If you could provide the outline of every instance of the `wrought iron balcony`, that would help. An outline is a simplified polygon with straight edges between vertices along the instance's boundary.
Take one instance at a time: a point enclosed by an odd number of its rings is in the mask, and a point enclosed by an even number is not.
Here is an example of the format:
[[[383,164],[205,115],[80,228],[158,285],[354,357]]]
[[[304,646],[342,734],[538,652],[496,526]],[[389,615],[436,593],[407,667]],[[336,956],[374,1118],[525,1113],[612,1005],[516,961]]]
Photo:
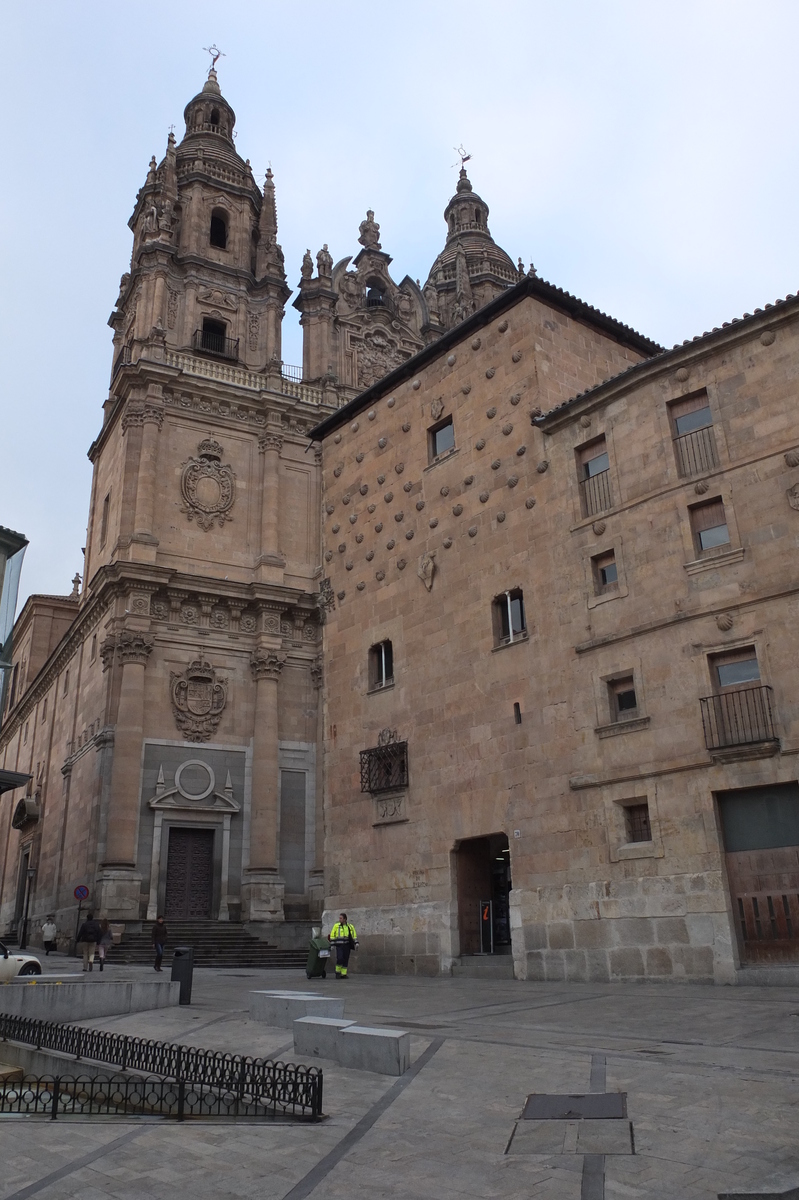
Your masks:
[[[231,361],[238,361],[239,339],[233,339],[209,330],[199,329],[194,332],[192,340],[192,347],[196,351]]]
[[[605,470],[580,481],[581,496],[584,516],[588,517],[607,510],[612,507],[612,500],[610,484],[610,470]]]
[[[771,687],[763,685],[734,690],[702,698],[700,702],[706,747],[711,750],[739,747],[777,741],[772,714]]]
[[[706,426],[673,439],[679,476],[685,477],[717,468],[719,464],[712,426]]]
[[[408,787],[408,742],[394,742],[381,745],[360,752],[361,792],[374,795],[379,793]]]

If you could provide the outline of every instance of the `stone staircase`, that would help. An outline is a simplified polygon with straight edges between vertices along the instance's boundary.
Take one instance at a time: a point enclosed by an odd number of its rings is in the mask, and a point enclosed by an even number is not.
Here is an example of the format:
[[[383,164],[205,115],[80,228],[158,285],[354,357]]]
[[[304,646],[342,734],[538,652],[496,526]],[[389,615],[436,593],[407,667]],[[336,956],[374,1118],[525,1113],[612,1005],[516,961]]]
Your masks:
[[[168,922],[168,939],[164,959],[165,966],[171,963],[172,952],[176,946],[190,946],[194,948],[194,966],[228,968],[253,967],[277,969],[301,968],[306,965],[307,949],[281,949],[248,933],[242,925],[222,922]],[[144,922],[141,932],[125,930],[120,944],[109,948],[106,959],[109,964],[153,963],[154,957],[151,936],[151,923]]]

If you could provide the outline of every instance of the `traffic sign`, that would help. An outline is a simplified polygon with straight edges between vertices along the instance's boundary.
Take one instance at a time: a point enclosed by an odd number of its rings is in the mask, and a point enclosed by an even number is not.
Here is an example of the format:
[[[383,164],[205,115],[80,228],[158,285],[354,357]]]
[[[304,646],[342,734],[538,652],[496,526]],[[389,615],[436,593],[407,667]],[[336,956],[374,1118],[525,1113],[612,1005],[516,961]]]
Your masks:
[[[89,894],[89,888],[84,885],[80,885],[75,888],[74,893],[75,898],[79,900],[84,900],[88,898]]]

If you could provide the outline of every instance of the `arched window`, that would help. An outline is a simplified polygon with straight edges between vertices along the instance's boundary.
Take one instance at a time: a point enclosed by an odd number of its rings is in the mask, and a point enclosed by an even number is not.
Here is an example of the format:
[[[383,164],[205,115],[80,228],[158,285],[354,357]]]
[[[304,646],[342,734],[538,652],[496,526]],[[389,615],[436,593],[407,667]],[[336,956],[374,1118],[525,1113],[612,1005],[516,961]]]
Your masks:
[[[384,307],[386,302],[384,288],[376,282],[367,287],[366,298],[366,304],[367,308]]]
[[[212,318],[204,317],[202,322],[201,343],[201,348],[216,354],[225,354],[227,341],[227,328],[224,322]]]
[[[476,207],[475,212],[475,221],[478,226],[480,225],[481,217],[480,209]]]
[[[210,245],[222,249],[226,249],[228,237],[228,222],[227,215],[221,210],[217,209],[212,213],[210,225]]]
[[[220,114],[218,109],[214,108],[211,112],[210,117],[210,125],[219,127],[220,122]]]

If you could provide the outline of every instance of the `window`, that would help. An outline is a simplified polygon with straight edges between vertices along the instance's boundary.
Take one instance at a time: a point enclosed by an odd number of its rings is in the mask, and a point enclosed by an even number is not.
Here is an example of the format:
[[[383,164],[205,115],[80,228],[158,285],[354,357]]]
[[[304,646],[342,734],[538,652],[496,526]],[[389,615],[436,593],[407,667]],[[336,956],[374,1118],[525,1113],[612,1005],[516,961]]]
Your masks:
[[[408,787],[408,742],[392,741],[360,752],[361,792],[373,794]]]
[[[675,456],[679,475],[684,477],[715,468],[719,465],[714,436],[712,416],[706,391],[673,403],[669,407]]]
[[[90,662],[92,663],[96,660],[97,652],[97,635],[93,634],[91,643],[90,654]]]
[[[29,722],[26,722],[24,727],[23,736],[23,744],[27,744],[28,739],[29,727]]]
[[[521,588],[507,591],[496,597],[493,603],[493,617],[495,641],[495,646],[501,646],[525,639],[527,635],[523,595]]]
[[[227,249],[228,231],[228,220],[226,214],[220,210],[215,210],[212,214],[210,224],[210,245],[218,248]]]
[[[730,540],[723,502],[719,497],[689,508],[696,554],[700,555],[730,544]]]
[[[647,842],[652,840],[648,803],[637,802],[633,804],[624,805],[625,828],[628,843]]]
[[[41,719],[42,723],[46,722],[47,716],[47,697],[45,697],[42,702]]]
[[[443,455],[447,454],[454,449],[455,444],[453,419],[451,415],[428,430],[428,441],[429,461],[433,462]]]
[[[220,122],[220,115],[218,109],[215,108],[211,110],[210,117],[210,125],[219,127]]]
[[[611,550],[600,555],[595,556],[592,560],[595,593],[599,595],[616,591],[618,587],[618,570],[614,551]]]
[[[755,648],[751,646],[725,654],[714,655],[711,659],[711,666],[714,686],[720,689],[745,686],[749,683],[760,683],[760,673]]]
[[[377,690],[392,685],[394,681],[393,674],[393,648],[390,640],[386,640],[371,647],[369,651],[369,690]]]
[[[218,354],[225,354],[225,348],[227,328],[223,321],[205,317],[202,324],[201,344],[202,348]]]
[[[579,476],[583,516],[587,517],[606,510],[612,506],[609,471],[609,457],[604,436],[577,450]]]
[[[100,548],[104,547],[107,539],[110,507],[110,492],[104,497],[102,508],[100,536]]]
[[[368,286],[366,293],[366,308],[372,308],[382,307],[386,306],[385,289],[381,284],[375,283]]]
[[[608,686],[610,695],[611,719],[616,722],[634,718],[638,716],[638,703],[634,683],[634,678],[631,674],[611,681]]]
[[[69,669],[64,673],[62,694],[65,696],[67,695],[69,687]]]

